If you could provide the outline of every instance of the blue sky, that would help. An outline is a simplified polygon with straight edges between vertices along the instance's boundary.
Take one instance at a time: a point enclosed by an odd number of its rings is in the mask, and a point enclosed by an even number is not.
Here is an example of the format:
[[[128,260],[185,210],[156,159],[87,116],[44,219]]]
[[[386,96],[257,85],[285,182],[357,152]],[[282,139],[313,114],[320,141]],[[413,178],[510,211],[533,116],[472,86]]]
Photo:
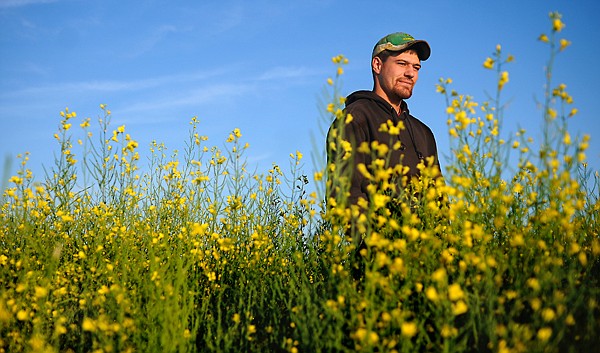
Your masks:
[[[586,132],[593,138],[587,154],[593,169],[600,169],[600,129],[596,83],[600,82],[599,1],[591,0],[422,1],[418,2],[333,0],[276,1],[272,0],[166,1],[0,0],[0,157],[15,157],[18,153],[31,152],[29,167],[38,179],[43,177],[43,165],[50,167],[58,147],[53,137],[65,107],[77,112],[78,123],[87,116],[94,120],[101,115],[99,104],[106,104],[113,113],[113,128],[124,124],[128,133],[139,142],[143,157],[152,139],[164,143],[170,150],[183,149],[191,117],[198,116],[200,134],[209,136],[208,146],[221,146],[232,128],[241,128],[244,142],[249,142],[248,161],[262,172],[276,162],[286,171],[290,153],[300,150],[306,157],[305,171],[312,175],[311,151],[316,150],[310,136],[320,139],[320,98],[327,79],[336,73],[330,58],[343,53],[350,61],[343,76],[342,94],[372,87],[369,56],[375,41],[390,32],[403,31],[431,43],[432,57],[424,63],[413,97],[408,102],[412,113],[433,128],[443,166],[449,147],[444,98],[434,90],[440,76],[454,79],[453,87],[479,101],[487,100],[487,92],[494,92],[495,75],[481,65],[500,43],[504,52],[516,58],[507,68],[511,78],[502,95],[508,104],[504,129],[507,133],[522,125],[538,141],[542,115],[535,102],[543,100],[544,66],[548,58],[548,47],[536,39],[550,30],[549,11],[560,11],[567,26],[560,35],[573,43],[557,59],[552,83],[565,83],[580,112],[569,122],[573,134]]]

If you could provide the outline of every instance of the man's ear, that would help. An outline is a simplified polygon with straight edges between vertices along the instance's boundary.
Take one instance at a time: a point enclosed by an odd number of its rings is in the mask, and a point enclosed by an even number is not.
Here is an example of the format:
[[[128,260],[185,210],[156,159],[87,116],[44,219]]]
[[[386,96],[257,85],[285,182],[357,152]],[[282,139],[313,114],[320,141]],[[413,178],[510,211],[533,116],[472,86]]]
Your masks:
[[[382,60],[379,56],[375,56],[372,60],[372,70],[375,74],[379,74],[381,72],[381,68],[383,64]]]

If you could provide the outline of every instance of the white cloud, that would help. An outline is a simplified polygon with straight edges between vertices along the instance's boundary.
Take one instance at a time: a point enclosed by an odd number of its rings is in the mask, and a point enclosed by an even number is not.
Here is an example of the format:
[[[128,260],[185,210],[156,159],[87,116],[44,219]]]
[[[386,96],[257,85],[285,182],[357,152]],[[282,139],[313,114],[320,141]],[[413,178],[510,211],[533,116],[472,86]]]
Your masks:
[[[246,76],[238,74],[243,65],[235,63],[211,70],[187,72],[132,80],[95,80],[68,82],[61,82],[44,85],[31,86],[21,89],[7,89],[0,91],[0,120],[13,115],[14,110],[25,109],[33,109],[32,105],[45,106],[54,102],[72,102],[73,98],[78,102],[88,102],[101,99],[103,103],[108,103],[111,109],[130,122],[148,121],[159,122],[169,119],[172,115],[187,111],[199,111],[211,103],[224,106],[237,102],[242,96],[255,94],[270,89],[280,89],[282,85],[287,86],[291,82],[302,81],[305,77],[314,76],[317,72],[309,67],[280,66],[262,72],[250,73]],[[31,104],[31,97],[37,97],[35,103]]]
[[[257,154],[251,154],[248,158],[247,156],[246,162],[251,166],[267,161],[267,162],[271,163],[273,158],[273,153],[269,152],[268,153],[264,153],[256,155]]]
[[[249,86],[244,86],[228,84],[222,84],[218,85],[213,85],[189,91],[182,91],[176,92],[167,97],[162,97],[161,99],[152,101],[146,101],[139,103],[128,103],[126,108],[118,110],[122,113],[139,112],[147,111],[167,110],[185,106],[197,105],[216,100],[220,97],[233,95],[237,95],[249,90]]]
[[[45,85],[38,85],[19,89],[3,90],[0,94],[0,99],[36,96],[41,97],[60,92],[64,94],[81,94],[97,92],[130,92],[146,90],[162,87],[175,87],[180,84],[197,82],[206,85],[208,80],[216,78],[220,81],[231,81],[229,75],[236,70],[237,64],[205,71],[188,72],[154,77],[130,80],[93,80],[77,82],[67,82]],[[277,80],[287,80],[297,78],[302,78],[320,73],[307,67],[287,67],[279,66],[245,79],[239,78],[245,82],[255,82]],[[26,69],[44,72],[44,67],[28,65]],[[237,83],[231,87],[238,87]],[[223,87],[218,84],[214,87]]]
[[[6,8],[19,7],[36,4],[41,4],[57,2],[59,0],[0,0],[0,8]]]
[[[303,67],[275,67],[271,69],[258,76],[257,80],[273,80],[295,78],[300,78],[313,75],[317,73],[316,71]]]
[[[6,90],[0,93],[0,98],[15,97],[42,96],[51,94],[55,92],[60,92],[67,93],[72,92],[80,94],[87,92],[99,92],[139,91],[156,87],[167,86],[188,82],[203,81],[221,75],[228,70],[226,68],[207,71],[201,71],[195,72],[161,76],[135,80],[94,80],[78,82],[66,82],[49,85],[38,86],[21,89],[11,90]]]
[[[244,22],[244,9],[240,4],[230,7],[219,16],[216,17],[217,21],[213,27],[213,29],[216,33],[220,33],[228,31],[237,27]]]
[[[162,25],[153,31],[148,37],[141,41],[133,48],[127,53],[126,57],[131,58],[139,56],[151,50],[156,46],[166,37],[171,33],[175,33],[179,31],[175,26],[169,25]]]

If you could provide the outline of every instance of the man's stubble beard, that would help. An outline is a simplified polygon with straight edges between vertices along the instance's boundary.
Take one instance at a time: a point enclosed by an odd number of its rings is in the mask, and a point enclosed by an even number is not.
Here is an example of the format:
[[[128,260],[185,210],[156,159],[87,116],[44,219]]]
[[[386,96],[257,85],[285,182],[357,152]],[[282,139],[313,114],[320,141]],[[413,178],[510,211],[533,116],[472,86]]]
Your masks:
[[[407,99],[411,97],[413,92],[413,87],[409,88],[403,86],[401,87],[395,87],[394,92],[400,99]]]

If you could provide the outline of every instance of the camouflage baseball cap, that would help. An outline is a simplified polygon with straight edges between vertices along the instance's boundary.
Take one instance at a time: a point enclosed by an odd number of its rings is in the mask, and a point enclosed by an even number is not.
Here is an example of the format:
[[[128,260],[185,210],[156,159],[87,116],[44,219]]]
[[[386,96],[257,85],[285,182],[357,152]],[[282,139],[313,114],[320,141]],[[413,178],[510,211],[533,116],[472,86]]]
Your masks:
[[[396,51],[403,51],[411,48],[417,51],[420,60],[424,61],[429,58],[431,51],[428,43],[423,40],[416,40],[409,34],[401,32],[397,32],[388,35],[379,40],[373,49],[372,58],[373,58],[385,50]]]

